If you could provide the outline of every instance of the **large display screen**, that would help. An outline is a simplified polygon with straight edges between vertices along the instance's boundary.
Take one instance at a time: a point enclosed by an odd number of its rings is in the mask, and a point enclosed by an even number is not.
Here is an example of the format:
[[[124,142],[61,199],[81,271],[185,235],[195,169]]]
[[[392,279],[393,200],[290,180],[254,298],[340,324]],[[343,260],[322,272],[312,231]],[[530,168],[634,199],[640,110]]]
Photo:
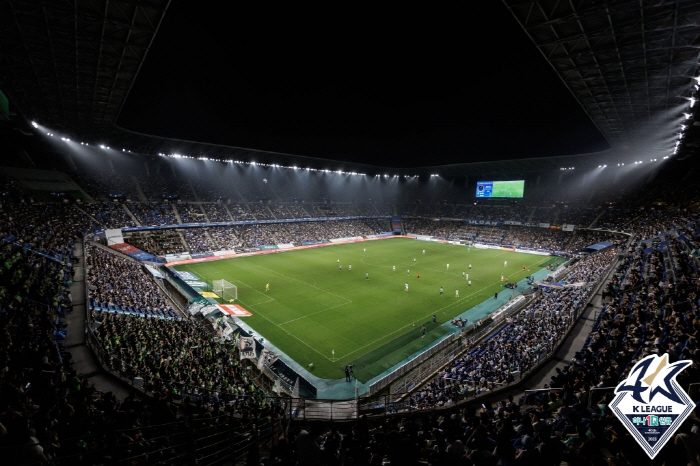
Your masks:
[[[476,197],[483,198],[497,197],[522,198],[524,193],[524,180],[517,180],[513,181],[481,181],[477,182],[476,193]]]

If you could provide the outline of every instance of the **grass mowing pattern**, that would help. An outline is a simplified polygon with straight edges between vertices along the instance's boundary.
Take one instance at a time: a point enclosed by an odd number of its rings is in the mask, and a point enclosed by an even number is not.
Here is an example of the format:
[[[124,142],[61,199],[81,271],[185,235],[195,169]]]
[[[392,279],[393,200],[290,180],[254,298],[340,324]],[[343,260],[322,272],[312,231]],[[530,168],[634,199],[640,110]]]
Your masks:
[[[542,256],[491,249],[478,249],[442,243],[425,242],[404,238],[390,239],[268,254],[177,266],[176,270],[192,272],[206,282],[224,278],[238,287],[238,304],[254,314],[244,321],[305,368],[313,362],[312,374],[322,378],[335,379],[344,377],[343,366],[355,362],[355,373],[359,380],[365,382],[443,335],[447,330],[430,322],[435,313],[439,325],[504,290],[501,273],[517,282],[553,261]],[[424,323],[429,333],[421,339],[420,328]],[[473,284],[470,288],[462,275],[468,273]],[[410,284],[408,293],[403,289],[406,282]],[[460,298],[455,297],[455,289],[460,290]],[[268,282],[271,291],[264,292]],[[445,294],[438,294],[442,285]],[[503,267],[506,259],[510,266]]]

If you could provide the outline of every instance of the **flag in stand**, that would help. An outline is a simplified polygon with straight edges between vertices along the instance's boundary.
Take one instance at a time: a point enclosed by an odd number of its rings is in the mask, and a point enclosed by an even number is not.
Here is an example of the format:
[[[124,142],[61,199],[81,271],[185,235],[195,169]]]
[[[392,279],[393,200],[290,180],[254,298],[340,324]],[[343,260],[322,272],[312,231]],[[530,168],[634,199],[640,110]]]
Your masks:
[[[299,378],[297,377],[293,388],[292,395],[293,398],[299,398]]]

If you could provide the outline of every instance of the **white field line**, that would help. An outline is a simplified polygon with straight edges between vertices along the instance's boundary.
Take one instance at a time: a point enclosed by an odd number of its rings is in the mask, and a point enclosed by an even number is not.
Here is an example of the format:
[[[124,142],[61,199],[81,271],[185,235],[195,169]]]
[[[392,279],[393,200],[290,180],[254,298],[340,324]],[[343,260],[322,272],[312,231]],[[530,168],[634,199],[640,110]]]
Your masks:
[[[256,312],[256,315],[263,317],[271,323],[276,326],[282,330],[290,336],[294,338],[315,352],[332,362],[336,360],[328,357],[295,335],[286,331],[278,324],[270,319],[262,313],[257,311],[254,306],[248,305],[243,302],[243,301],[238,300],[248,308]]]
[[[255,265],[257,267],[262,268],[270,272],[275,273],[284,277],[290,280],[296,281],[305,285],[316,289],[323,292],[344,300],[351,304],[352,300],[330,292],[320,288],[314,285],[311,285],[300,280],[290,277],[286,275],[263,266]]]
[[[260,315],[271,323],[279,328],[315,352],[332,362],[334,362],[343,359],[352,354],[385,338],[389,335],[392,335],[408,327],[408,324],[376,340],[354,350],[340,357],[334,358],[330,358],[325,355],[296,336],[288,332],[280,326],[284,324],[278,324],[263,314],[258,312],[257,315]],[[353,302],[347,298],[340,296],[304,282],[300,280],[289,277],[281,273],[262,266],[257,266],[256,266],[285,277],[285,278],[296,281],[324,292],[345,300],[349,303],[344,303],[318,312],[322,312],[333,308]],[[465,299],[470,297],[478,293],[495,284],[501,283],[501,280],[498,281],[486,286],[475,292],[460,298],[452,303],[437,310],[433,311],[423,318],[427,318],[432,315],[457,305]],[[238,301],[257,312],[254,307],[250,305],[246,305],[242,300]],[[512,275],[517,275],[524,271],[520,270]],[[409,322],[412,324],[423,319],[421,318],[413,322]],[[508,254],[505,251],[497,256]],[[379,258],[377,259],[388,261],[385,259]],[[300,318],[309,317],[307,316],[303,316]],[[285,324],[291,322],[290,321],[283,323]],[[525,271],[527,271],[530,267],[528,267]],[[308,314],[312,315],[317,313]],[[186,266],[184,267],[188,268],[190,267]]]
[[[502,282],[500,280],[498,281],[486,286],[475,292],[460,298],[459,299],[444,307],[433,311],[424,317],[414,321],[410,323],[412,327],[415,322],[421,321],[425,318],[429,318],[432,315],[454,306],[460,303],[465,299],[470,297],[482,291],[491,286]],[[410,326],[408,324],[390,333],[386,334],[382,337],[361,347],[357,348],[349,353],[337,358],[337,360],[343,359],[352,354],[385,338],[389,335],[392,335]],[[521,270],[520,272],[516,272],[515,276],[524,271]]]
[[[279,325],[283,325],[291,323],[311,316],[328,311],[329,310],[337,308],[346,305],[350,304],[350,302],[346,302],[340,304],[311,313],[285,322],[280,323]]]
[[[336,361],[326,356],[304,341],[295,335],[284,330],[280,325],[273,321],[255,308],[259,304],[251,305],[247,304],[239,299],[238,301],[242,304],[247,308],[256,312],[256,315],[261,316],[272,324],[276,326],[289,335],[297,340],[301,343],[320,355],[332,362]],[[235,280],[251,288],[250,286],[238,280]],[[200,274],[200,275],[204,276],[206,281],[207,276]]]
[[[254,304],[255,306],[265,304],[271,302],[276,300],[267,294],[262,292],[243,282],[239,280],[232,280],[232,281],[240,283],[244,285],[254,291],[266,297],[268,299],[265,301],[259,302]]]
[[[452,275],[458,277],[460,276],[458,272],[456,273],[450,273],[447,269],[443,270],[439,270],[428,268],[421,268],[421,271],[427,270],[432,272]],[[366,265],[377,267],[385,267],[379,265],[369,264],[364,263],[364,257],[371,257],[383,261],[390,262],[389,260],[377,256],[361,255],[364,256],[361,262]],[[416,267],[414,268],[420,267],[419,261],[415,262],[416,263],[410,262],[409,264],[402,266],[407,268]],[[497,257],[508,253],[510,252],[505,252],[498,254],[494,255],[493,257]],[[362,255],[357,253],[351,253],[349,254]],[[474,269],[464,269],[467,270],[476,270]],[[453,268],[457,271],[459,269]],[[397,270],[398,273],[401,270]],[[391,266],[386,266],[387,267]]]

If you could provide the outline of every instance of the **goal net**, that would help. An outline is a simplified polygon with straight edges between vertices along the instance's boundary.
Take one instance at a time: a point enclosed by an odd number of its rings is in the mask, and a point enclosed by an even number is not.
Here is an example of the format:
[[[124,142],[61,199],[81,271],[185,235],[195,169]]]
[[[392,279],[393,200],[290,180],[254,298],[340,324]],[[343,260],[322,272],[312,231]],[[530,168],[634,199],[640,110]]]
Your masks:
[[[222,279],[223,280],[213,280],[213,287],[212,291],[219,296],[226,302],[232,302],[237,299],[237,287],[227,281]]]

